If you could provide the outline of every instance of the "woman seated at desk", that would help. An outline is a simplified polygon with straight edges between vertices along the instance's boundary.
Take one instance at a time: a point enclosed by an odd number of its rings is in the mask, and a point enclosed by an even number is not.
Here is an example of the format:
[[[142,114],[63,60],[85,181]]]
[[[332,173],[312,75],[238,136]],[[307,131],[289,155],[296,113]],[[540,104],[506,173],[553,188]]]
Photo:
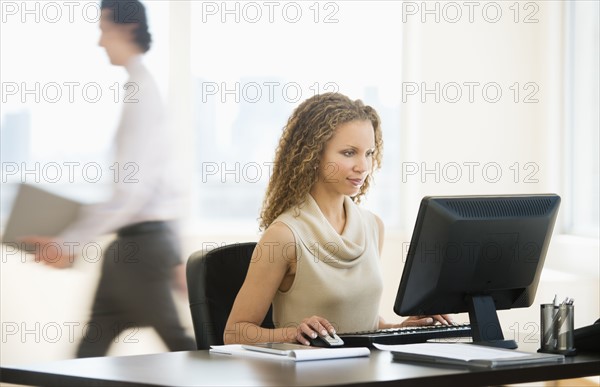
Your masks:
[[[371,173],[380,167],[383,143],[379,116],[373,108],[338,93],[328,93],[307,99],[293,112],[285,127],[276,152],[274,167],[263,204],[260,227],[264,232],[253,254],[246,279],[235,300],[224,334],[224,344],[263,342],[296,342],[309,345],[308,337],[326,336],[336,332],[353,332],[386,328],[452,322],[448,316],[411,317],[398,324],[387,323],[378,314],[383,284],[379,260],[383,245],[384,225],[378,217],[358,205],[371,183]],[[275,330],[259,327],[272,303]]]

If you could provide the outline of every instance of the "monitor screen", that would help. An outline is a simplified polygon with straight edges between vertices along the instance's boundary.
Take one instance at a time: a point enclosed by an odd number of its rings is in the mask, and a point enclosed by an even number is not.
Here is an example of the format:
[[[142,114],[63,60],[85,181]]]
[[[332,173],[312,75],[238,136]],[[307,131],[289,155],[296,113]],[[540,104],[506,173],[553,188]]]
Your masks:
[[[502,309],[529,307],[533,303],[560,202],[560,196],[553,194],[526,195],[426,197],[422,200],[416,221],[394,307],[394,311],[400,316],[445,314],[468,312],[474,342],[516,349],[516,342],[504,339],[496,311]]]

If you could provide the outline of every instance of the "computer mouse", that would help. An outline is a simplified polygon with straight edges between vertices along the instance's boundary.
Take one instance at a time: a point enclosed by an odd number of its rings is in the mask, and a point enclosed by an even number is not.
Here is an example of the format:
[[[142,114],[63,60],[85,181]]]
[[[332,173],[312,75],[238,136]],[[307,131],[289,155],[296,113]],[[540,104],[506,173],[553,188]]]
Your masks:
[[[306,337],[309,341],[311,346],[320,347],[337,347],[345,345],[343,341],[337,334],[331,334],[331,333],[324,337],[320,336],[314,338]]]

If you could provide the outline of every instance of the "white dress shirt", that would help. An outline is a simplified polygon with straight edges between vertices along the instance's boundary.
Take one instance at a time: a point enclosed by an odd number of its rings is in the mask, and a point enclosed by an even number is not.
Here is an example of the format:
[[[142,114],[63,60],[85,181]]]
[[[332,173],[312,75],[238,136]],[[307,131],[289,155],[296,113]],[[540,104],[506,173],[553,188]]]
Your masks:
[[[162,220],[175,220],[180,217],[183,194],[181,182],[176,177],[177,166],[173,157],[171,148],[172,136],[167,130],[165,111],[156,82],[143,64],[141,55],[132,58],[125,67],[129,74],[120,121],[114,138],[115,156],[119,173],[114,183],[111,199],[105,202],[84,207],[77,221],[72,224],[58,237],[65,242],[75,244],[75,252],[79,252],[83,246],[101,235],[113,232],[122,227],[140,222]]]

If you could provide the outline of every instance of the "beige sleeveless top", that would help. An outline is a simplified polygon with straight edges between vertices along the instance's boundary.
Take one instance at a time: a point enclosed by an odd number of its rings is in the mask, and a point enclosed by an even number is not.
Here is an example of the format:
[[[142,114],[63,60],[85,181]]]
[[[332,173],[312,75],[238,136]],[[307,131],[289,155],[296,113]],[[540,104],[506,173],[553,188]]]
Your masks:
[[[295,246],[297,261],[296,274],[291,288],[285,292],[277,291],[273,303],[273,319],[277,327],[297,326],[303,319],[315,315],[323,317],[333,324],[337,332],[343,333],[377,329],[379,317],[379,306],[383,285],[378,252],[379,230],[375,216],[368,211],[360,208],[348,197],[345,198],[346,224],[342,234],[338,234],[324,216],[312,196],[308,195],[304,204],[299,208],[288,210],[277,218],[274,222],[282,222],[290,228],[295,238]]]

